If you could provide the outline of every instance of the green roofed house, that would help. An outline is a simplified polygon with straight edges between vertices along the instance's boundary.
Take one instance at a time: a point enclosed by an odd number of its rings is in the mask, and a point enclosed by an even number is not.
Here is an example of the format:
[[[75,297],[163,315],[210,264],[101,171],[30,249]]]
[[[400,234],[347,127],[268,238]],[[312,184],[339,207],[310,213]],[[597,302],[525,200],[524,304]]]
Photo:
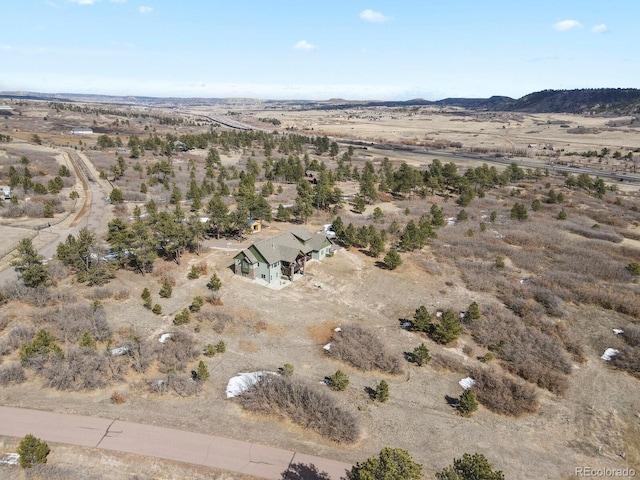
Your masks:
[[[234,257],[234,270],[236,274],[252,279],[261,279],[269,285],[281,284],[283,280],[293,280],[304,274],[306,262],[312,260],[321,260],[330,252],[332,244],[324,232],[320,233],[312,233],[302,227],[297,227],[273,237],[258,241]]]

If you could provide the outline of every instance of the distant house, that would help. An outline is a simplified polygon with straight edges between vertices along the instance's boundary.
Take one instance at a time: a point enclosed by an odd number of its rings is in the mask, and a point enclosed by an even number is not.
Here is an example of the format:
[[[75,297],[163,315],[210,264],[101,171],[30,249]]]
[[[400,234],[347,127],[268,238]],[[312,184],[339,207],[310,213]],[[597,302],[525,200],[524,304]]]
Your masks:
[[[261,279],[268,283],[278,282],[284,277],[290,280],[294,280],[296,276],[303,275],[307,262],[311,260],[322,260],[330,251],[332,244],[325,233],[312,233],[302,227],[297,227],[273,237],[258,241],[234,257],[234,270],[236,274],[253,279]]]
[[[92,129],[87,127],[73,127],[71,130],[71,134],[74,135],[85,135],[92,134],[94,133]]]
[[[1,186],[0,188],[2,191],[2,198],[5,200],[10,200],[11,198],[11,187],[9,186]]]

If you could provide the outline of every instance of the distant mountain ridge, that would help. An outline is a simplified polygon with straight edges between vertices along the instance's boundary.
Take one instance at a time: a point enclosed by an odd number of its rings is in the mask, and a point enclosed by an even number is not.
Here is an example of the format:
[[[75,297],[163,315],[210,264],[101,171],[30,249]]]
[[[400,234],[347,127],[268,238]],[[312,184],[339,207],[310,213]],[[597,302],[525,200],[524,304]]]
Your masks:
[[[613,115],[630,115],[640,113],[640,89],[622,88],[602,88],[598,89],[549,90],[531,93],[518,99],[503,96],[493,96],[489,98],[447,98],[436,101],[428,101],[423,99],[383,102],[378,101],[368,102],[348,102],[338,105],[329,105],[325,104],[325,108],[347,108],[358,105],[363,106],[427,106],[456,107],[479,111],[500,111],[534,113],[606,114]]]
[[[632,114],[640,112],[640,89],[624,88],[602,88],[598,89],[552,90],[546,90],[529,94],[505,106],[505,110],[538,113],[597,113]]]
[[[95,95],[87,94],[50,94],[31,92],[0,92],[0,98],[30,100],[84,102],[97,102],[136,105],[135,104],[158,106],[176,106],[252,104],[259,103],[269,104],[284,103],[303,106],[310,109],[320,109],[331,110],[361,107],[381,107],[424,106],[455,107],[478,111],[499,111],[537,113],[553,113],[631,115],[640,113],[640,89],[630,88],[596,88],[598,89],[545,90],[528,94],[518,99],[502,96],[493,96],[489,98],[450,98],[434,101],[419,98],[405,101],[355,101],[340,99],[332,99],[324,101],[298,100],[266,100],[243,98],[193,98]]]

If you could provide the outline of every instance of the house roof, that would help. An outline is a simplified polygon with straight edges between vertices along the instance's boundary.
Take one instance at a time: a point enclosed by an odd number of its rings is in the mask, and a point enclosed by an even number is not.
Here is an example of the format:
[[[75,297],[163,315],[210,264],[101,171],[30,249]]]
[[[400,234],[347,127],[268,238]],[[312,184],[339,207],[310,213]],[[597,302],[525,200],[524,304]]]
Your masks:
[[[240,253],[239,255],[245,255],[251,264],[259,263],[258,262],[258,261],[254,254],[248,249],[243,249]]]
[[[310,233],[308,229],[307,229],[303,227],[295,227],[291,229],[288,231],[303,242],[309,241],[312,237],[311,231]]]
[[[258,256],[262,257],[267,263],[273,264],[279,261],[294,262],[300,253],[307,254],[313,251],[318,251],[329,241],[324,233],[317,233],[313,234],[303,227],[296,227],[276,236],[258,241],[248,248],[243,250],[239,255],[244,254],[251,263],[258,263]],[[252,252],[255,250],[256,255]]]

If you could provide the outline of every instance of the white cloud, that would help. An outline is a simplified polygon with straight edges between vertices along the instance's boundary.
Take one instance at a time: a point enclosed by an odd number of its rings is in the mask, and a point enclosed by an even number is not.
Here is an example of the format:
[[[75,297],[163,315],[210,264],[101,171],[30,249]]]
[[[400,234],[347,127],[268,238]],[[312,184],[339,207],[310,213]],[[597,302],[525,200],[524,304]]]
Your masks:
[[[360,14],[360,18],[365,21],[379,23],[385,22],[392,19],[392,17],[388,17],[380,12],[369,9],[364,9]]]
[[[75,3],[79,5],[92,5],[98,2],[100,0],[67,0],[67,2],[71,3]]]
[[[110,0],[111,3],[125,3],[128,1],[126,0]]]
[[[560,32],[582,27],[582,25],[579,21],[573,20],[564,20],[554,24],[553,27],[556,31],[560,31]]]
[[[152,13],[154,9],[152,7],[146,6],[140,6],[138,9],[141,14],[148,14]]]
[[[591,30],[591,32],[596,33],[603,33],[608,31],[608,28],[606,24],[597,24],[599,25],[595,25]]]
[[[301,40],[294,45],[293,48],[300,50],[312,50],[316,48],[318,48],[314,45],[309,43],[305,40]]]

